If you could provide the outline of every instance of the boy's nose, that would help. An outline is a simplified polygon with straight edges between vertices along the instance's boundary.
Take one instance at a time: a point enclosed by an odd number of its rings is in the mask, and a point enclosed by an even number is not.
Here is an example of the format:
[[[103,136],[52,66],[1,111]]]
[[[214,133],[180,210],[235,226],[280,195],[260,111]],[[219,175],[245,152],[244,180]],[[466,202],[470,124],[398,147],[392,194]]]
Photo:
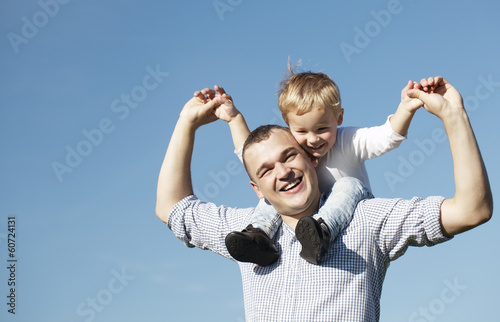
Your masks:
[[[313,144],[318,142],[319,141],[319,137],[317,135],[311,134],[310,136],[309,134],[308,141],[309,143]]]

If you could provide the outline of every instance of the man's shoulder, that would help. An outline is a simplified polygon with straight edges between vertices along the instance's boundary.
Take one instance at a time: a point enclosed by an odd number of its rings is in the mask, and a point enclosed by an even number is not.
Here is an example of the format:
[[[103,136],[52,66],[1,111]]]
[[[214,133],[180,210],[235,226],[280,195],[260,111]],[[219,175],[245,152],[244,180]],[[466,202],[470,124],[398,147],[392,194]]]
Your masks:
[[[359,226],[375,226],[379,225],[387,216],[394,213],[397,209],[401,207],[400,203],[404,203],[408,201],[401,198],[368,198],[360,201],[355,208],[351,224]]]
[[[441,204],[445,198],[440,196],[432,196],[427,198],[417,197],[413,197],[409,199],[399,198],[378,198],[364,199],[357,204],[353,217],[353,223],[355,219],[361,222],[371,222],[372,225],[378,226],[385,223],[390,216],[392,221],[403,221],[411,217],[419,216],[423,220],[435,220],[435,217],[439,217]]]

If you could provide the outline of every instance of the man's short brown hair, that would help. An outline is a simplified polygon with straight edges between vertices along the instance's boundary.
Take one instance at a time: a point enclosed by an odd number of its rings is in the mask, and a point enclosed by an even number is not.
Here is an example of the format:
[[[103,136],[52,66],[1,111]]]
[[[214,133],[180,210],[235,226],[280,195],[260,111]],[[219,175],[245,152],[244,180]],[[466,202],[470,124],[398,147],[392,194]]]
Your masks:
[[[271,135],[272,130],[283,131],[291,135],[290,128],[278,125],[271,124],[269,125],[263,125],[258,127],[252,131],[244,143],[242,153],[243,164],[251,180],[253,180],[251,175],[248,169],[247,164],[245,160],[245,153],[249,147],[255,144],[268,139]]]

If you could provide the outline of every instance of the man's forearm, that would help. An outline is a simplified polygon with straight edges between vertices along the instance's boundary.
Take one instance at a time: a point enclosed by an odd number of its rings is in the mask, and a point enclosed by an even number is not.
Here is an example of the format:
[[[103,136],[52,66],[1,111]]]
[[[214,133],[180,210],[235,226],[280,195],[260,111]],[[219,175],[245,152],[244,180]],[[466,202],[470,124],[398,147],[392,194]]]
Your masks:
[[[193,193],[190,167],[193,149],[195,133],[195,129],[192,125],[180,118],[177,123],[173,132],[159,175],[157,190],[157,196],[156,213],[159,218],[166,223],[168,219],[171,210],[175,204],[187,196]]]

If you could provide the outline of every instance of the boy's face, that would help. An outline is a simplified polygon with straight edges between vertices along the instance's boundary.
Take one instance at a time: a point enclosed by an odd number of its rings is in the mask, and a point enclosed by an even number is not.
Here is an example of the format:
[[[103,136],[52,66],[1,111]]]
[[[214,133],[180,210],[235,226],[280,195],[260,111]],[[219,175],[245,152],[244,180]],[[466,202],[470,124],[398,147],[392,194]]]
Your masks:
[[[336,140],[337,126],[341,126],[343,119],[343,108],[338,117],[335,117],[332,108],[318,108],[301,115],[297,115],[293,113],[288,113],[287,116],[288,124],[292,134],[298,143],[308,152],[313,156],[317,158],[324,156],[332,147]]]
[[[317,210],[320,193],[315,168],[316,160],[312,161],[288,132],[273,130],[272,134],[268,139],[252,145],[245,151],[245,158],[249,175],[252,179],[251,184],[259,198],[266,198],[281,215],[299,218],[303,215],[310,215]]]

